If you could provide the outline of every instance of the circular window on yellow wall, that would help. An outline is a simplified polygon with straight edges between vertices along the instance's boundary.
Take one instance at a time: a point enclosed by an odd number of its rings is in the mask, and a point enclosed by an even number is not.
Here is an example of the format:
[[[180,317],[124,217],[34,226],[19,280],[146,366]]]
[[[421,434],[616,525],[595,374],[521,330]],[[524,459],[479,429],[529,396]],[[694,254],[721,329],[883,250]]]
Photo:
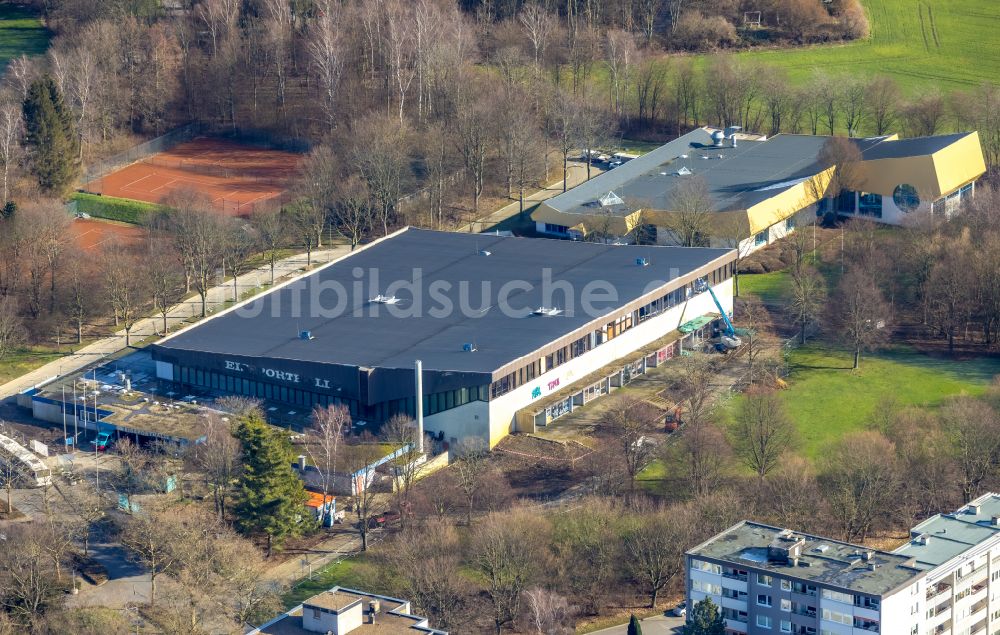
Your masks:
[[[908,184],[900,184],[895,189],[893,193],[893,201],[898,208],[905,212],[910,212],[918,208],[920,204],[920,199],[918,194],[916,188]]]

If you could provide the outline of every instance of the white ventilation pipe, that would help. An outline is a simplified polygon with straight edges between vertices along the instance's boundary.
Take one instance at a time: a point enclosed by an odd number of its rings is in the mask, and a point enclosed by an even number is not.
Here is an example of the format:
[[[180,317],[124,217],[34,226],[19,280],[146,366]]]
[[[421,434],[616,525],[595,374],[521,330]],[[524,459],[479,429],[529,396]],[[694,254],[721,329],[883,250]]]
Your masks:
[[[423,407],[422,370],[422,360],[415,360],[415,395],[416,393],[415,405],[417,429],[417,449],[420,454],[424,454],[424,430]]]

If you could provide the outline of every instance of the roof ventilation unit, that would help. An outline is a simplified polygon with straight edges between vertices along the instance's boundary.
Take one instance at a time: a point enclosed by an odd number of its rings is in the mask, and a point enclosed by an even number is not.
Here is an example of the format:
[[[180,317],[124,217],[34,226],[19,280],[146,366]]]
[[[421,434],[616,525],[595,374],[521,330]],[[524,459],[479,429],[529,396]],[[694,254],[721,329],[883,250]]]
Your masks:
[[[534,315],[550,317],[552,316],[556,316],[562,313],[562,309],[556,308],[540,307],[533,312]]]
[[[484,256],[490,256],[491,254],[491,252],[487,250],[480,250],[479,253],[479,255]]]
[[[718,147],[723,147],[726,134],[721,130],[716,130],[712,132],[711,136],[715,146]]]
[[[692,175],[693,173],[688,167],[684,166],[678,170],[674,173],[678,176],[683,176]]]
[[[299,340],[310,340],[315,339],[310,330],[304,330],[299,332]]]
[[[742,130],[742,126],[730,126],[725,129],[725,138],[730,139],[732,147],[737,147],[736,133]]]
[[[462,350],[465,352],[475,352],[477,349],[475,345],[471,343],[464,343],[462,346]]]
[[[380,294],[370,299],[370,303],[393,305],[398,303],[399,299],[394,296],[387,296]]]
[[[636,261],[636,265],[641,266],[639,267],[644,267],[649,265],[649,262],[647,258],[637,258]]]

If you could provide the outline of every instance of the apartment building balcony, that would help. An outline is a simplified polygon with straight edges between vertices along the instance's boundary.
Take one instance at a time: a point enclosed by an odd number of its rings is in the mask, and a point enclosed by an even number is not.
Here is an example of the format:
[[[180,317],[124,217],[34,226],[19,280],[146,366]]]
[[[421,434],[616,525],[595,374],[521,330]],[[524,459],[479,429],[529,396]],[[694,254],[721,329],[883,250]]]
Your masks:
[[[742,599],[729,597],[724,595],[720,600],[721,606],[725,609],[730,609],[738,612],[741,611],[745,613],[747,612],[747,605],[746,596],[744,595]]]
[[[927,630],[927,635],[948,635],[951,631],[950,624],[944,623],[945,624],[940,624],[928,631]]]
[[[855,620],[853,625],[854,631],[871,632],[880,633],[880,622],[864,621]]]
[[[928,618],[938,616],[945,612],[950,610],[952,606],[952,600],[950,597],[942,601],[932,608],[928,610],[927,615]]]
[[[816,608],[812,606],[802,606],[794,604],[793,605],[791,613],[797,615],[813,618],[815,618],[817,614]]]
[[[988,598],[984,597],[972,605],[970,612],[970,616],[973,616],[982,611],[988,608]]]
[[[722,576],[723,578],[742,581],[745,582],[748,580],[748,575],[746,572],[728,569],[723,569]]]
[[[730,619],[725,619],[725,628],[735,631],[739,633],[747,633],[747,623],[744,619],[743,621]]]
[[[926,600],[929,602],[941,595],[946,593],[950,596],[952,588],[952,585],[947,583],[941,582],[932,587],[927,590]]]

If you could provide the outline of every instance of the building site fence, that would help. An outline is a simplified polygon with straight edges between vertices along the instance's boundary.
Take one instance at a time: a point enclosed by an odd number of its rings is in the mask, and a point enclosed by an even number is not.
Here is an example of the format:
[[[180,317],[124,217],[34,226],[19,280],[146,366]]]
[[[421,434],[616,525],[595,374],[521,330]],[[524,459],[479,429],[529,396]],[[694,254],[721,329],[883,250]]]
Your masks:
[[[83,175],[84,183],[96,180],[111,172],[157,153],[166,151],[181,143],[188,141],[202,134],[206,128],[201,122],[192,122],[168,132],[158,137],[132,147],[123,152],[91,165],[86,169]]]

